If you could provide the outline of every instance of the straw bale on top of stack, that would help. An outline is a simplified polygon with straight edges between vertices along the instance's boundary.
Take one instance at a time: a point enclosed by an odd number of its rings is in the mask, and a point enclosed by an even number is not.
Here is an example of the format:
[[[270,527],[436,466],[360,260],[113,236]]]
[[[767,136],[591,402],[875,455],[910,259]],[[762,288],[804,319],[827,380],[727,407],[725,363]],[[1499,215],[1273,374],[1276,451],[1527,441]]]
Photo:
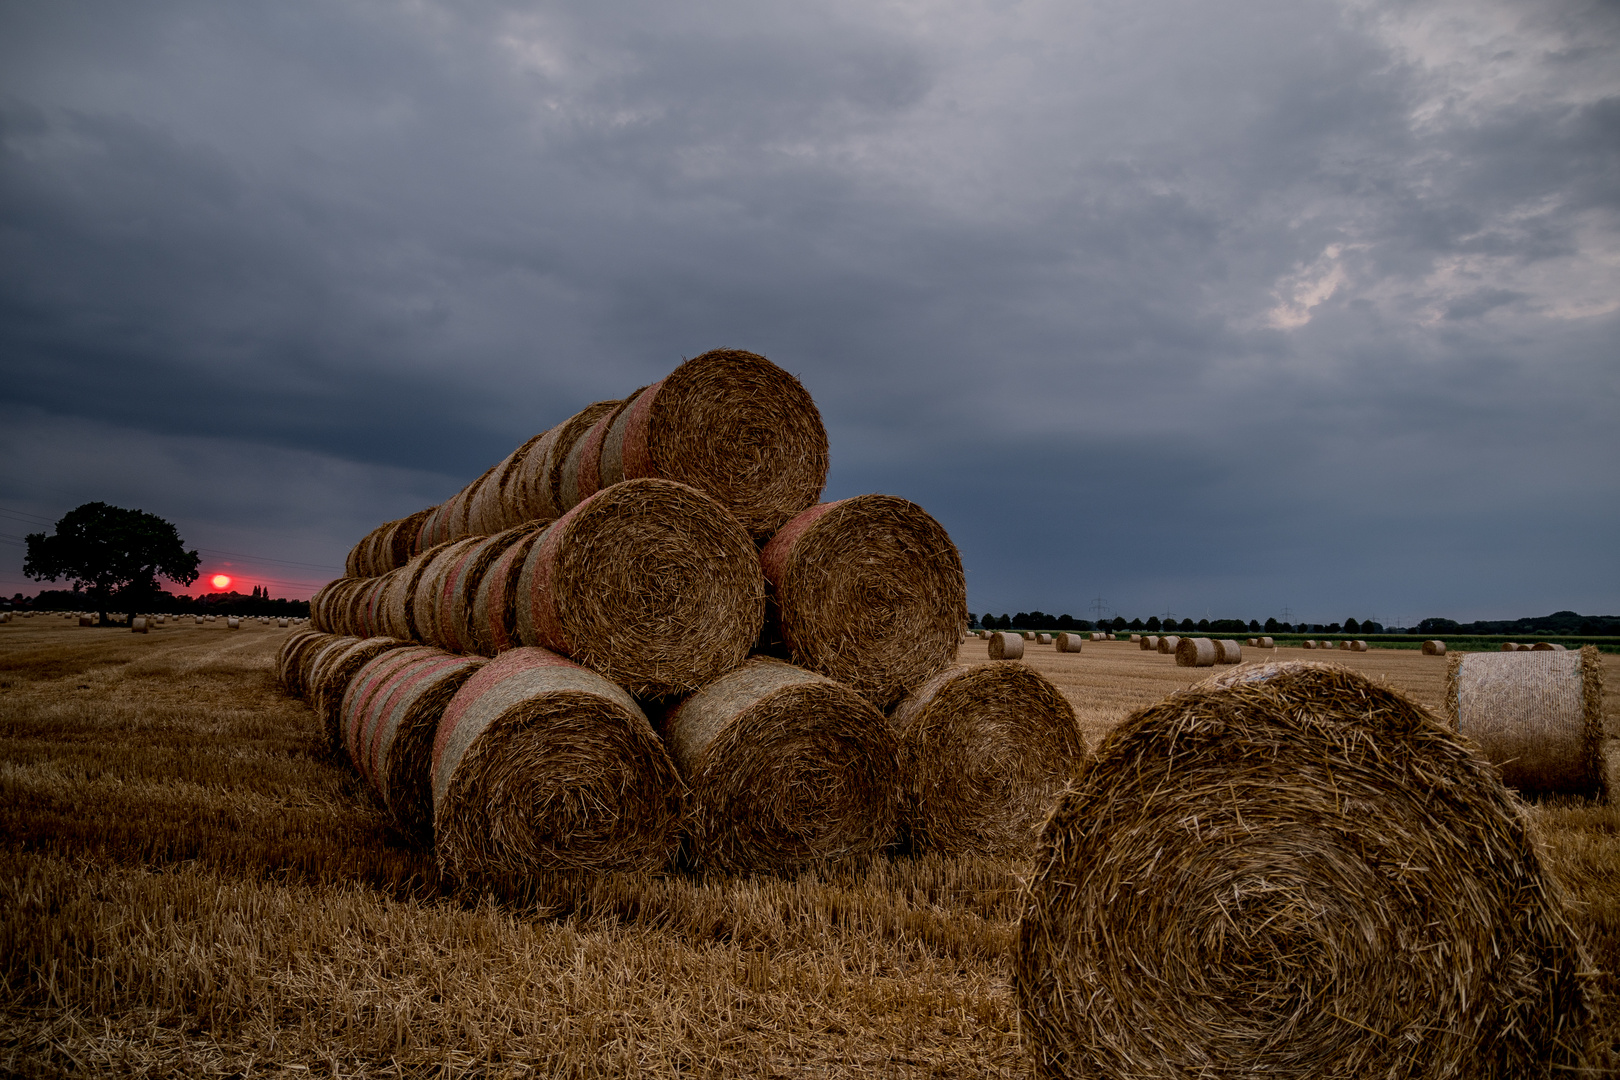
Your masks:
[[[1559,1067],[1579,1067],[1585,959],[1554,878],[1544,869],[1519,804],[1467,744],[1408,699],[1340,666],[1298,662],[1241,666],[1135,713],[1111,733],[1048,818],[1020,926],[1014,973],[1023,1029],[1039,1076],[1501,1078],[1556,1075]]]

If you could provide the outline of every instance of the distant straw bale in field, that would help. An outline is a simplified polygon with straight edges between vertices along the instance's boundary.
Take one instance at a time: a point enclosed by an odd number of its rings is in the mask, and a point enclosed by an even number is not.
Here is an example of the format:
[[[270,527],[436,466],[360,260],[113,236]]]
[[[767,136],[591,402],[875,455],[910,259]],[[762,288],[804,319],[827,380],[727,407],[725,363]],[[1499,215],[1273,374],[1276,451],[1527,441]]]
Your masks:
[[[898,705],[891,718],[900,746],[904,825],[911,849],[955,855],[965,853],[1027,853],[1056,792],[1077,772],[1086,759],[1086,747],[1071,704],[1048,680],[1026,664],[1013,662],[954,667],[935,676]]]
[[[410,646],[389,650],[369,660],[350,681],[340,707],[344,745],[355,767],[406,832],[421,838],[431,834],[433,801],[432,762],[434,741],[441,717],[457,690],[487,661],[481,658],[455,656],[427,646]]]
[[[144,617],[136,617],[131,620],[131,632],[145,634],[149,632],[148,620]]]
[[[321,725],[329,751],[336,753],[344,749],[342,726],[342,704],[349,685],[361,669],[374,658],[392,650],[409,646],[410,642],[388,637],[368,637],[342,648],[326,652],[311,672],[308,698],[312,709]]]
[[[1057,805],[1043,832],[1013,961],[1020,1025],[1039,1077],[1468,1077],[1507,1080],[1580,1065],[1577,1044],[1585,1018],[1581,973],[1590,970],[1553,878],[1544,868],[1518,803],[1466,744],[1406,697],[1335,665],[1294,662],[1237,667],[1133,714],[1112,732]]]
[[[1561,644],[1542,642],[1537,642],[1531,647],[1532,651],[1567,651],[1565,646]]]
[[[1301,643],[1301,647],[1308,650],[1315,650],[1317,647],[1317,641],[1308,639]]]
[[[1139,643],[1141,639],[1141,634],[1131,634],[1129,637],[1130,642],[1135,643]]]
[[[235,630],[240,628],[241,624],[240,618],[235,616],[228,616],[226,620],[226,625],[228,629]]]
[[[1275,643],[1272,637],[1261,637],[1258,641],[1258,647],[1269,650],[1275,648]]]
[[[1368,644],[1365,640],[1357,639],[1351,643],[1352,650],[1359,652],[1366,652],[1370,649]]]
[[[1078,653],[1082,651],[1083,640],[1081,635],[1076,633],[1059,633],[1056,638],[1056,651],[1062,652]]]
[[[846,684],[883,710],[955,661],[957,628],[967,616],[965,578],[959,553],[943,527],[916,504],[893,496],[872,494],[816,505],[793,518],[766,544],[759,558],[772,593],[772,647],[796,664]]]
[[[1454,653],[1449,660],[1445,699],[1448,716],[1459,733],[1472,740],[1500,773],[1505,784],[1527,794],[1570,794],[1606,799],[1608,795],[1603,753],[1602,690],[1601,664],[1597,647],[1587,646],[1578,651],[1547,651],[1508,656],[1497,653]]]
[[[582,454],[588,479],[594,451],[597,483],[604,488],[627,478],[654,477],[685,483],[710,495],[729,510],[755,540],[764,540],[782,529],[791,518],[816,503],[824,486],[829,459],[826,432],[813,400],[796,378],[761,355],[720,348],[681,363],[668,377],[629,396],[621,409],[598,422],[597,447]]]
[[[1022,658],[1024,651],[1024,639],[1020,636],[1006,631],[999,631],[990,635],[988,646],[988,655],[990,660],[1016,660]]]
[[[1444,641],[1433,639],[1423,641],[1421,649],[1422,655],[1446,655],[1446,645]]]
[[[1220,656],[1216,642],[1207,638],[1183,638],[1179,640],[1174,654],[1177,666],[1186,667],[1207,667],[1214,666]]]
[[[756,657],[682,701],[664,721],[664,740],[690,787],[686,829],[693,859],[701,866],[731,872],[771,871],[791,874],[815,865],[875,854],[894,841],[900,815],[896,736],[880,712],[849,688],[823,676],[771,658]]]
[[[1241,648],[1235,640],[1227,639],[1219,639],[1214,641],[1216,649],[1216,663],[1226,665],[1240,663],[1242,658]]]
[[[550,870],[642,870],[665,865],[677,846],[684,787],[673,761],[635,700],[618,685],[545,649],[511,648],[470,677],[445,708],[432,748],[433,814],[436,854],[451,878],[468,882],[519,881]]]
[[[1143,635],[1139,643],[1140,651],[1158,651],[1159,635]]]
[[[1051,635],[1045,633],[1041,633],[1036,636],[1036,640],[1038,644],[1051,644],[1053,640]]]
[[[517,603],[528,606],[516,621],[522,642],[561,653],[644,697],[689,693],[741,663],[760,635],[765,613],[764,584],[754,543],[732,516],[713,499],[686,485],[659,479],[635,479],[601,490],[546,528],[531,547],[519,577]],[[955,656],[955,620],[946,631],[945,647]]]
[[[1179,636],[1162,636],[1158,639],[1157,650],[1160,654],[1170,655],[1174,656],[1181,640]]]
[[[1500,647],[1500,652],[1514,652],[1518,651],[1520,647],[1517,643],[1511,642],[1504,642]]]

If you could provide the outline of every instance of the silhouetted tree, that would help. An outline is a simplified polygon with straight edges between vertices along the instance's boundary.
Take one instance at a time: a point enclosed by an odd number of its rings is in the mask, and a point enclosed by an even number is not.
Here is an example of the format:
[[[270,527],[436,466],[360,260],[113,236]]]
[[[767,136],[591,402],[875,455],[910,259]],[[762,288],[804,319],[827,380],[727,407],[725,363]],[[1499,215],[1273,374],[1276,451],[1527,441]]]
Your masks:
[[[1158,632],[1161,628],[1161,621],[1158,616],[1152,616],[1146,621],[1145,628],[1151,632]]]
[[[54,581],[63,577],[88,590],[103,624],[114,596],[132,614],[137,600],[158,595],[157,575],[186,586],[197,580],[200,557],[196,551],[186,551],[175,527],[164,519],[139,510],[128,510],[93,501],[70,511],[56,523],[54,535],[39,533],[27,535],[24,573],[32,579]]]

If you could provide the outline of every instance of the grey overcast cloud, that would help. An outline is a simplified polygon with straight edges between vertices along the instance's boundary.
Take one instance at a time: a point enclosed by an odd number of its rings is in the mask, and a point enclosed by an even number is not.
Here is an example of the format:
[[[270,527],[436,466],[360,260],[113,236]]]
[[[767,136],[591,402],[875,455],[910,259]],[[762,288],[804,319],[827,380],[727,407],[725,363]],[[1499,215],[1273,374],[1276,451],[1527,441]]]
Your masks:
[[[703,350],[756,350],[800,377],[821,408],[833,451],[827,498],[881,490],[920,502],[962,548],[972,611],[1147,615],[1385,621],[1620,611],[1620,5],[1610,2],[1211,0],[503,3],[499,2],[0,2],[0,556],[0,588],[28,593],[21,538],[93,499],[171,519],[214,571],[297,598],[340,571],[345,551],[370,526],[444,499],[520,442],[596,399],[621,396]]]

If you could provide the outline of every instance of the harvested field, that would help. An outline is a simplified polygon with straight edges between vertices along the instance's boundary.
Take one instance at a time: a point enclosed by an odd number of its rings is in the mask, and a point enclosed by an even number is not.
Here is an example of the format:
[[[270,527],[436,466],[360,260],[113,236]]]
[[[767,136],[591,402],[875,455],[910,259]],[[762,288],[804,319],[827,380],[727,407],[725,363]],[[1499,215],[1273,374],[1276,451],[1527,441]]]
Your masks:
[[[290,631],[183,622],[143,634],[34,618],[0,626],[0,973],[0,1073],[40,1076],[527,1076],[1028,1077],[1031,1063],[1018,1041],[1009,961],[1028,861],[976,857],[882,860],[861,871],[796,878],[623,874],[549,883],[524,905],[453,896],[424,850],[409,843],[346,764],[323,751],[317,717],[273,685],[273,657]],[[1620,811],[1583,801],[1549,800],[1529,810],[1549,866],[1570,893],[1610,1003],[1620,986]],[[1080,655],[1030,643],[1024,656],[1066,694],[1093,745],[1127,714],[1210,675],[1126,642],[1089,643]],[[1377,649],[1324,658],[1389,682],[1436,711],[1442,703],[1446,658]],[[1603,656],[1607,733],[1620,731],[1620,656]],[[1604,1002],[1594,1024],[1600,1042],[1620,1040],[1620,1014]],[[982,663],[988,642],[970,638],[958,660]],[[1322,656],[1280,647],[1278,660]]]

